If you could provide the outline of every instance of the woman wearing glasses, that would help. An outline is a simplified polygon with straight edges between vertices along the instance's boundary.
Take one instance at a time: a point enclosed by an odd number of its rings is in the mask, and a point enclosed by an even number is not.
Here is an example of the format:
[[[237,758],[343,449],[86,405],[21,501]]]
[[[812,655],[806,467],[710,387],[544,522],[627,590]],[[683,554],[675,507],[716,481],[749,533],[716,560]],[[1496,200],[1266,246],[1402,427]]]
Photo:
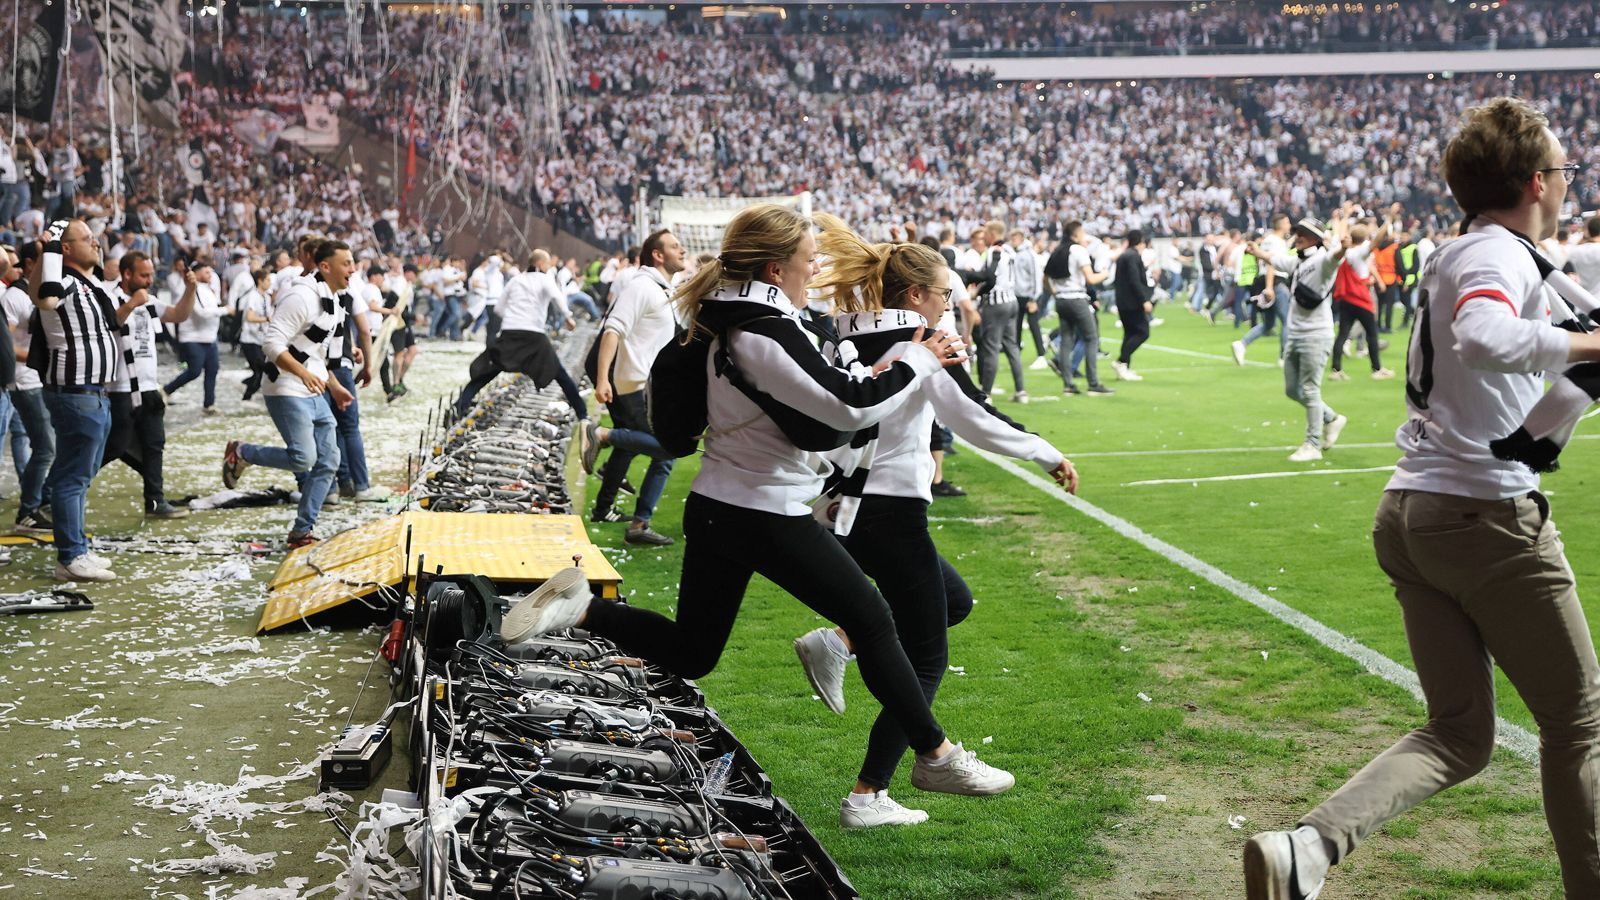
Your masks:
[[[842,486],[822,502],[847,550],[888,600],[900,641],[931,704],[947,662],[946,629],[962,621],[972,608],[973,598],[961,576],[939,555],[927,527],[933,466],[930,445],[934,416],[978,447],[1015,458],[1033,460],[1073,493],[1079,480],[1073,467],[1056,448],[995,410],[961,367],[949,367],[914,386],[912,396],[872,429],[858,433],[854,453],[837,454]],[[833,216],[819,215],[819,250],[829,263],[814,287],[833,299],[840,341],[837,350],[840,364],[875,365],[944,315],[950,297],[944,257],[919,243],[867,243]],[[841,826],[851,828],[917,823],[927,819],[926,812],[904,808],[888,796],[887,787],[908,746],[906,735],[886,711],[874,723],[858,781],[841,805]],[[835,712],[843,712],[842,677],[850,651],[846,629],[818,629],[796,640],[795,648],[815,689]],[[978,793],[1001,793],[1015,782],[1008,773],[993,771]],[[912,785],[927,789],[920,771],[912,771]]]

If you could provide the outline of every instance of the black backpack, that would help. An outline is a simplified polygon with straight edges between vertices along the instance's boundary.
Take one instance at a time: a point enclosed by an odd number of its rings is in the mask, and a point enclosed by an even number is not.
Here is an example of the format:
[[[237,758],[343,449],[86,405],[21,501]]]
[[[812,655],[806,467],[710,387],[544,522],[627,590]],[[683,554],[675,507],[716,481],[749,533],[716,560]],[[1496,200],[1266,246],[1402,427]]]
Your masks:
[[[694,454],[708,428],[707,397],[708,393],[707,364],[712,340],[719,334],[701,326],[687,339],[683,330],[658,354],[652,366],[646,388],[647,415],[652,433],[668,453],[678,458]],[[849,443],[855,432],[832,429],[784,405],[748,382],[734,363],[724,341],[719,343],[714,362],[717,375],[725,379],[758,406],[799,449],[818,452],[835,449]],[[808,330],[814,330],[810,323],[804,323]]]

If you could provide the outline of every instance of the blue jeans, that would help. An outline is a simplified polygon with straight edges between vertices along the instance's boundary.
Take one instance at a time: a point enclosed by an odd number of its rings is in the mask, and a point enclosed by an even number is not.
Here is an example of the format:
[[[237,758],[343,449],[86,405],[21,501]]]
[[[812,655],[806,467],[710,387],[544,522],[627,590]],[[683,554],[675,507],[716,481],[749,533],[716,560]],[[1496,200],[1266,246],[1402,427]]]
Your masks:
[[[27,435],[30,454],[25,467],[18,470],[20,487],[19,514],[35,511],[45,503],[44,486],[55,456],[55,434],[45,403],[43,390],[39,388],[9,392],[8,398],[14,409],[14,422],[20,421]],[[13,437],[13,454],[16,445]]]
[[[11,440],[11,452],[15,469],[20,480],[27,468],[31,457],[31,450],[26,429],[15,409],[8,393],[0,393],[0,440],[8,434]]]
[[[577,291],[567,295],[568,306],[584,310],[587,316],[592,320],[598,320],[601,316],[599,309],[593,298],[587,292]]]
[[[596,497],[596,509],[602,511],[611,507],[634,458],[640,455],[650,456],[650,462],[636,500],[634,521],[646,524],[650,522],[673,466],[674,458],[664,450],[657,439],[649,433],[645,394],[643,390],[615,396],[608,406],[614,426],[609,434],[610,454],[603,471],[602,483]]]
[[[16,183],[0,185],[0,229],[9,230],[17,215],[31,207],[31,189],[27,181],[23,180]]]
[[[354,370],[350,368],[336,368],[331,370],[332,377],[352,395],[352,401],[343,412],[334,406],[331,392],[323,394],[337,422],[338,443],[340,450],[340,460],[337,475],[337,483],[341,488],[350,487],[357,491],[364,491],[370,487],[370,476],[365,457],[363,440],[360,430],[360,411]]]
[[[461,335],[460,311],[462,299],[458,296],[441,296],[435,306],[436,310],[432,324],[431,335],[436,338],[448,336],[449,340],[459,340]]]
[[[309,533],[314,527],[322,505],[334,482],[340,458],[337,436],[337,424],[328,402],[320,396],[310,397],[266,396],[265,401],[269,413],[285,442],[285,448],[241,443],[238,451],[241,458],[252,464],[288,471],[294,473],[301,497],[290,535],[297,536]]]
[[[166,393],[170,395],[179,388],[204,374],[203,391],[203,403],[206,408],[214,407],[216,400],[215,391],[219,368],[218,346],[216,342],[203,343],[197,342],[179,342],[178,347],[179,355],[185,366],[183,370],[165,386]]]
[[[1280,281],[1274,284],[1274,302],[1273,306],[1262,309],[1260,319],[1244,336],[1241,340],[1247,346],[1259,338],[1271,333],[1275,324],[1279,326],[1278,331],[1281,355],[1285,344],[1287,319],[1291,297],[1288,287]]]
[[[109,400],[104,392],[78,394],[44,390],[44,398],[61,452],[57,454],[49,471],[45,486],[52,512],[55,545],[58,559],[64,566],[89,552],[84,530],[87,493],[94,476],[98,471],[111,424]]]

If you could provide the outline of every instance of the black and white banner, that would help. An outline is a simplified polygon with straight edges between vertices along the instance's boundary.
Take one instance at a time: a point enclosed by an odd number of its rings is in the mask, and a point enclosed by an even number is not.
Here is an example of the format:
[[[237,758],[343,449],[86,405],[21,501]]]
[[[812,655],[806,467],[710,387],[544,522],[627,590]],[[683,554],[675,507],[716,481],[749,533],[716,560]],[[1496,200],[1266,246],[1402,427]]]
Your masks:
[[[54,108],[60,72],[67,11],[66,0],[59,0],[44,9],[31,25],[19,25],[21,32],[17,37],[17,54],[10,64],[0,64],[0,109],[10,110],[14,104],[17,115],[41,122],[50,122]]]
[[[108,5],[102,0],[87,0],[82,7],[90,14],[95,35],[100,44],[119,102],[138,101],[141,116],[169,126],[178,124],[178,94],[173,75],[182,70],[187,43],[187,31],[183,24],[178,0],[116,0]]]

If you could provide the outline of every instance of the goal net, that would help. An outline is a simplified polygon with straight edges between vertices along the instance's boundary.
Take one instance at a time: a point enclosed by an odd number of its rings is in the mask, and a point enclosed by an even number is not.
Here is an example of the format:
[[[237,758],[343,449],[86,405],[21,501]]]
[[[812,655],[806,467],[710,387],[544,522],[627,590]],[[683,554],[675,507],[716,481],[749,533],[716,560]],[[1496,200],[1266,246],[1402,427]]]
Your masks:
[[[641,242],[648,233],[656,228],[669,228],[683,245],[690,257],[705,253],[717,254],[720,250],[723,232],[727,224],[740,210],[757,203],[773,203],[791,207],[808,216],[812,214],[812,199],[809,191],[793,195],[762,197],[695,197],[668,195],[659,197],[653,224],[642,214],[637,225],[638,231],[637,242]]]

